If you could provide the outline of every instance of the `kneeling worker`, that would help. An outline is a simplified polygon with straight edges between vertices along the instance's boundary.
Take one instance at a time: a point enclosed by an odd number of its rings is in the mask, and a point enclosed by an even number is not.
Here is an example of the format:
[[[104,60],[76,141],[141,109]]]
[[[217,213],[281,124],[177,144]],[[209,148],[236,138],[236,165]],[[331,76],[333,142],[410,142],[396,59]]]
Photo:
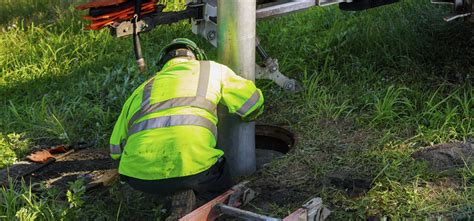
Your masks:
[[[180,38],[174,40],[160,52],[158,63],[161,69],[157,74],[138,87],[127,100],[115,125],[110,141],[111,158],[120,159],[119,170],[122,179],[135,189],[148,193],[168,195],[187,190],[193,190],[197,197],[206,200],[210,200],[231,187],[232,183],[223,155],[223,151],[216,148],[217,130],[217,120],[216,107],[219,102],[228,107],[229,112],[237,114],[247,121],[253,120],[263,112],[263,95],[253,82],[236,75],[232,70],[225,66],[212,61],[208,61],[203,51],[193,42],[187,39]]]

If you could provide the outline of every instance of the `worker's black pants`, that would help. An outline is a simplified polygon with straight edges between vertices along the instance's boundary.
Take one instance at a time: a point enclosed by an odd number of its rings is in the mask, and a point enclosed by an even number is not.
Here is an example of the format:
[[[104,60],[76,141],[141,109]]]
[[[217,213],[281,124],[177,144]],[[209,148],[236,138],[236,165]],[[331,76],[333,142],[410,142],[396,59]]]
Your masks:
[[[188,176],[156,180],[143,180],[127,176],[121,175],[121,180],[126,182],[133,188],[140,191],[153,194],[157,194],[165,196],[171,195],[175,193],[187,190],[193,190],[199,200],[209,201],[232,187],[232,182],[228,167],[225,162],[225,158],[221,157],[212,167],[207,170],[197,174]]]

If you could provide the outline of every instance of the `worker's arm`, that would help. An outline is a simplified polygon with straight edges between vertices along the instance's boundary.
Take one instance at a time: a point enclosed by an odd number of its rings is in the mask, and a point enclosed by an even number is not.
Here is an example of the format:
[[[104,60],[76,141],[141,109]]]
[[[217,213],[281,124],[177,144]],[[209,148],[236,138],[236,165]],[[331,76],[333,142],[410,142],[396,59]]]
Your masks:
[[[243,78],[237,75],[229,68],[223,65],[222,66],[222,76],[221,89],[222,97],[221,102],[228,107],[229,113],[235,113],[242,117],[242,119],[246,121],[250,121],[254,120],[263,112],[264,106],[263,107],[264,99],[262,93],[255,85],[252,81]]]
[[[114,127],[112,134],[110,138],[110,154],[111,158],[115,159],[119,159],[124,149],[126,142],[128,130],[128,117],[130,106],[132,101],[135,96],[132,96],[128,98],[123,107],[120,115]]]

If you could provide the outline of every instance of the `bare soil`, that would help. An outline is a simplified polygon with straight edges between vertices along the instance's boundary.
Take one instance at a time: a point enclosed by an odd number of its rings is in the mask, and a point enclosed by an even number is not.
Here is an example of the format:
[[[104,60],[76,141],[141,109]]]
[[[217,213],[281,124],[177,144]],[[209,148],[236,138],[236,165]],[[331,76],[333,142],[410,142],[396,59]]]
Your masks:
[[[474,144],[457,142],[455,143],[446,143],[422,148],[412,154],[412,157],[418,160],[422,160],[427,162],[430,170],[434,172],[441,172],[447,170],[469,166],[474,163]]]
[[[20,162],[13,165],[8,169],[0,170],[0,181],[4,183],[9,175],[18,181],[23,177],[26,183],[32,183],[35,190],[39,190],[43,188],[57,188],[61,190],[65,190],[69,187],[70,183],[78,179],[84,179],[86,183],[96,186],[97,181],[106,182],[104,178],[109,176],[111,172],[117,168],[117,162],[116,162],[110,158],[107,151],[96,149],[81,149],[68,154],[63,157],[59,158],[54,162],[45,166],[41,164],[33,163],[25,161]],[[29,171],[39,167],[43,167],[30,174],[25,174]]]
[[[37,169],[37,168],[42,165],[26,161],[19,161],[21,162],[17,162],[13,165],[9,166],[0,170],[0,186],[8,184],[9,180],[7,179],[10,177],[14,180],[20,179],[23,175],[29,171],[31,171]]]
[[[326,177],[324,181],[326,185],[331,185],[337,188],[345,190],[349,197],[354,197],[359,196],[367,192],[371,188],[371,184],[372,178],[366,176],[360,173],[356,170],[352,168],[347,167],[343,167],[343,168],[330,172]]]

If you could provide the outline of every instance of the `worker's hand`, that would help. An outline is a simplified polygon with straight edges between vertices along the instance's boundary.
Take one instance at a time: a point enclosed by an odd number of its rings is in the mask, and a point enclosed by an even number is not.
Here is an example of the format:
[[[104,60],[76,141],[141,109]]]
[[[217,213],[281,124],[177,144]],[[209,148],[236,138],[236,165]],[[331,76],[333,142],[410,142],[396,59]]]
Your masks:
[[[114,160],[120,160],[121,154],[110,154],[110,157]]]
[[[256,110],[255,110],[251,113],[246,116],[242,117],[242,120],[246,122],[250,122],[256,120],[258,117],[259,116],[263,113],[264,107],[263,105],[261,106]]]

